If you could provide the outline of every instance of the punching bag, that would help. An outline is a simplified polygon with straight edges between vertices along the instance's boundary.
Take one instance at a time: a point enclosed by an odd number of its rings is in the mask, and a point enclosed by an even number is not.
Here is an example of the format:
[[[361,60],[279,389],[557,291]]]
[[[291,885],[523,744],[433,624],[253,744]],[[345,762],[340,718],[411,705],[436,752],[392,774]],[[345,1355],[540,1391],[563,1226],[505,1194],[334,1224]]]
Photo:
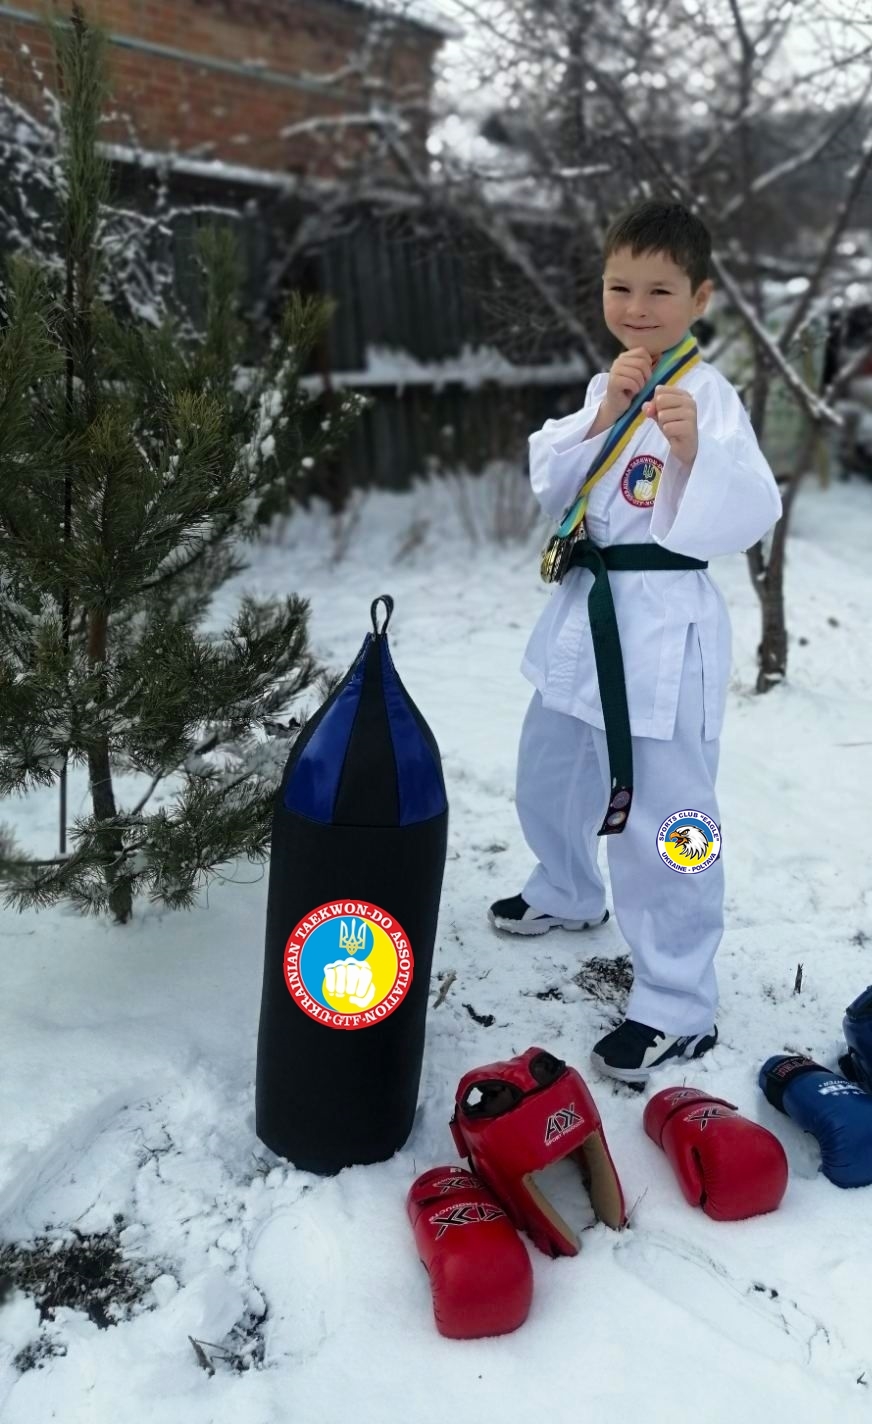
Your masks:
[[[348,1165],[385,1160],[404,1144],[412,1128],[420,1080],[431,964],[446,852],[448,810],[439,751],[431,731],[396,674],[386,636],[394,600],[387,594],[371,603],[372,627],[342,682],[302,729],[291,751],[275,801],[272,828],[263,982],[256,1069],[256,1134],[269,1148],[301,1169],[328,1175]],[[387,608],[382,629],[377,626],[378,603]]]

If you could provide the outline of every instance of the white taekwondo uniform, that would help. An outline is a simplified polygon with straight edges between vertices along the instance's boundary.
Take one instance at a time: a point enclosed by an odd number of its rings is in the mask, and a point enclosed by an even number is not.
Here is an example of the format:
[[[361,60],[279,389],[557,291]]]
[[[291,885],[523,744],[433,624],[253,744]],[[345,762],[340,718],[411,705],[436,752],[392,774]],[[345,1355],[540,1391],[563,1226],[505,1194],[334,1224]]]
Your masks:
[[[727,604],[707,569],[612,571],[609,575],[622,652],[632,743],[635,791],[623,832],[606,836],[614,912],[633,959],[634,981],[626,1016],[669,1033],[694,1034],[711,1029],[718,1002],[713,960],[723,932],[723,838],[720,856],[697,874],[679,874],[661,861],[656,833],[667,816],[687,807],[701,812],[721,828],[714,786],[731,660],[731,632]],[[573,567],[551,594],[529,638],[520,669],[536,688],[524,719],[518,755],[516,802],[524,838],[539,860],[521,894],[537,911],[596,922],[605,912],[604,885],[597,867],[598,831],[609,800],[609,763],[587,602],[594,574],[586,567]],[[697,404],[699,449],[691,467],[676,458],[654,419],[644,419],[614,464],[589,492],[584,527],[596,545],[650,543],[701,560],[746,550],[769,531],[782,512],[781,496],[738,394],[716,367],[701,360],[676,382]],[[606,389],[608,372],[592,377],[582,410],[546,424],[529,438],[530,482],[541,506],[557,522],[573,501],[609,432],[586,438]]]

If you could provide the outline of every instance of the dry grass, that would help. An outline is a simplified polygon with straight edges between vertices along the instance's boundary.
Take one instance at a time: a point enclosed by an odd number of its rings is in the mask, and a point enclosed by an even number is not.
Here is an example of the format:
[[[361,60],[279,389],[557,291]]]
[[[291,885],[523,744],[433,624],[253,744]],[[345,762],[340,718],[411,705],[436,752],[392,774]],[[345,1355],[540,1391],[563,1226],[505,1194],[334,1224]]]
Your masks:
[[[623,1008],[632,985],[632,964],[629,956],[625,954],[612,959],[601,957],[593,957],[585,961],[573,981],[588,995],[599,1002],[613,1006]]]

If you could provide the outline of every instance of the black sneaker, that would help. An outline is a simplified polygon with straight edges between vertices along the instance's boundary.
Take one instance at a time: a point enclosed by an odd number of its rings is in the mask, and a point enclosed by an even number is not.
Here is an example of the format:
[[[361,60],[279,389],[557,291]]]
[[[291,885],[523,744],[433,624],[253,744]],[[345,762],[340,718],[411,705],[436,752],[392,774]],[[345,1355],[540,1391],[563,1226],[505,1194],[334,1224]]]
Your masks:
[[[604,924],[609,918],[608,908],[601,919],[593,922],[563,918],[535,912],[519,894],[515,896],[493,902],[488,911],[488,920],[499,930],[517,934],[532,935],[541,934],[554,927],[576,930],[586,929],[593,924]]]
[[[718,1033],[716,1025],[710,1032],[688,1036],[671,1035],[628,1019],[597,1042],[591,1053],[591,1062],[602,1073],[628,1083],[644,1083],[650,1072],[675,1060],[686,1060],[699,1058],[717,1043]]]

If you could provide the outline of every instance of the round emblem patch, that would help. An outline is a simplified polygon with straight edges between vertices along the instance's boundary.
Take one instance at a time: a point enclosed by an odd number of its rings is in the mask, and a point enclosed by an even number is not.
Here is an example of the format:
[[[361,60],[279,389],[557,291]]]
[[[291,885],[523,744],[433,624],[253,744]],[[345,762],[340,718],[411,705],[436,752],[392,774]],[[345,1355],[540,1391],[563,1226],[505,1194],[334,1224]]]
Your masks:
[[[371,903],[350,900],[324,903],[302,918],[289,936],[284,955],[284,980],[295,1002],[309,1017],[333,1029],[357,1029],[372,1026],[390,1016],[404,999],[412,982],[414,961],[408,938],[398,922],[380,907]]]
[[[717,860],[721,847],[721,837],[717,825],[703,813],[692,809],[685,809],[672,814],[660,826],[657,837],[658,852],[662,861],[677,873],[694,874],[707,868]]]
[[[653,505],[660,477],[663,467],[663,462],[652,455],[641,454],[631,458],[624,471],[621,482],[622,494],[631,505],[641,508],[648,508]]]

